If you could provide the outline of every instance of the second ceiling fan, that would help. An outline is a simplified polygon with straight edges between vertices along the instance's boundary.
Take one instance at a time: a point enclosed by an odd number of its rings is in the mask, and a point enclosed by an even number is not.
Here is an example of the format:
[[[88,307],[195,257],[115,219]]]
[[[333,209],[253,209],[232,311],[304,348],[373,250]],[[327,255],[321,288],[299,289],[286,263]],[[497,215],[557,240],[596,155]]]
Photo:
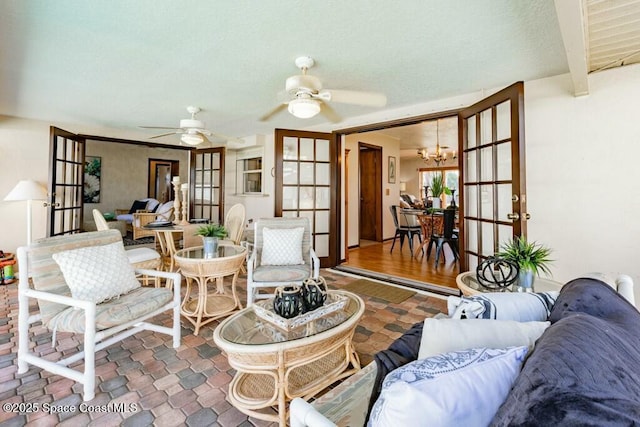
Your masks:
[[[323,89],[321,81],[316,77],[306,73],[316,63],[311,57],[303,56],[296,59],[295,64],[301,70],[302,74],[289,77],[286,81],[285,88],[288,98],[289,98],[259,119],[264,122],[286,108],[294,116],[300,118],[311,118],[321,113],[333,122],[337,122],[341,119],[328,103],[333,102],[375,107],[382,107],[386,105],[386,96],[380,93],[343,90]]]
[[[228,136],[205,129],[205,123],[196,119],[195,115],[201,111],[199,107],[189,106],[186,111],[191,114],[191,118],[180,120],[180,125],[178,128],[168,127],[146,126],[140,126],[141,128],[152,129],[165,129],[173,131],[150,137],[152,139],[177,134],[181,135],[180,142],[190,146],[198,146],[205,142],[207,143],[205,147],[199,147],[204,148],[214,145],[207,137],[212,137],[226,140],[238,143],[244,143],[244,140],[237,138]]]

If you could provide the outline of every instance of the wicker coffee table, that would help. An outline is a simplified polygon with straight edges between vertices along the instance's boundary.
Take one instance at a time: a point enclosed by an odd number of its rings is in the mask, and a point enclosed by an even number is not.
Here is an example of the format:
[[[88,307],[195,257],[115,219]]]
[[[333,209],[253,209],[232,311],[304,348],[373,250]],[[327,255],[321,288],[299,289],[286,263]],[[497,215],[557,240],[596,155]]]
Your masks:
[[[322,317],[289,331],[280,328],[258,316],[252,307],[246,308],[223,321],[214,331],[214,341],[227,355],[230,365],[237,371],[229,386],[228,400],[238,409],[249,416],[286,425],[288,402],[297,396],[308,400],[331,384],[360,370],[359,358],[352,344],[352,338],[356,327],[364,311],[364,303],[360,297],[352,293],[340,291],[332,291],[349,298],[345,308]],[[269,407],[274,407],[278,413],[274,415]]]

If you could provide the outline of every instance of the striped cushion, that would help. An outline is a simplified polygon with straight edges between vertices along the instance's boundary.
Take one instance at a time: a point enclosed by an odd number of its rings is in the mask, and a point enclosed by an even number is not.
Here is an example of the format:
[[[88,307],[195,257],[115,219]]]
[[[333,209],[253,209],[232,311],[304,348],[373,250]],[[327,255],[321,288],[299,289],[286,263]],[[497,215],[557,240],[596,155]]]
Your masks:
[[[173,299],[173,292],[165,288],[145,288],[141,287],[117,298],[96,306],[96,331],[110,328],[142,317],[162,307]],[[85,328],[85,310],[79,310],[69,307],[58,314],[45,324],[50,329],[66,332],[83,333]]]
[[[522,322],[537,321],[546,321],[559,293],[555,291],[541,293],[486,293],[469,297],[449,297],[447,303],[449,316],[454,319],[467,318],[473,318],[507,320],[513,320]]]

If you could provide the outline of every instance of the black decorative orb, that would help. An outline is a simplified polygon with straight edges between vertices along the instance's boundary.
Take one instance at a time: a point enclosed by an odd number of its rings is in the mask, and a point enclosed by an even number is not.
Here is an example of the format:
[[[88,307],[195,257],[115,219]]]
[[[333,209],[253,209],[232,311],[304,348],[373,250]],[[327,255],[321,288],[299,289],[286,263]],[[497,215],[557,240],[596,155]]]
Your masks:
[[[298,286],[290,286],[286,287],[278,287],[275,292],[273,306],[275,313],[284,318],[290,319],[300,314],[303,310],[303,297],[301,288]]]
[[[495,257],[489,257],[482,262],[476,269],[476,275],[478,283],[485,288],[495,290],[500,290],[510,286],[517,281],[519,269],[517,264],[511,261]]]
[[[304,280],[302,287],[302,291],[305,311],[311,311],[322,306],[326,300],[327,296],[327,287],[325,279],[321,276],[316,279],[311,278]]]

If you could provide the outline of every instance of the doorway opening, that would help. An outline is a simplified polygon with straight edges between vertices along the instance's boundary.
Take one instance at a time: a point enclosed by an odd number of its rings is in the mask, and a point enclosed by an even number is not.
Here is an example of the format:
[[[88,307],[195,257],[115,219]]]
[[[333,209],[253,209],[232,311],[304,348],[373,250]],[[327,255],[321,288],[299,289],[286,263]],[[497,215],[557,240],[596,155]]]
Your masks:
[[[148,197],[156,199],[162,204],[175,199],[174,189],[171,183],[172,177],[179,176],[179,161],[174,160],[154,159],[149,159],[148,174]]]

